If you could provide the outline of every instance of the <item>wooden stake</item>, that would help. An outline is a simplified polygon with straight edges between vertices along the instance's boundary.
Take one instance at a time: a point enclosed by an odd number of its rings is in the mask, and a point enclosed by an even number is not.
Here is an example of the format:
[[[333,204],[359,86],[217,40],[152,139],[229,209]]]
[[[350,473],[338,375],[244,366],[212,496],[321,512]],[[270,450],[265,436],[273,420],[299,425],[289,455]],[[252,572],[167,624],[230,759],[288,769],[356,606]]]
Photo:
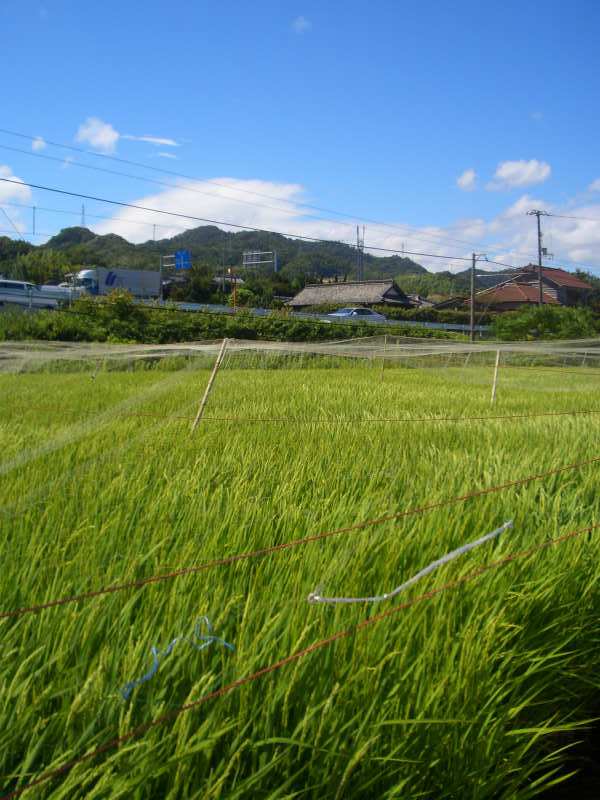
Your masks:
[[[384,372],[385,358],[387,350],[387,333],[384,337],[384,348],[381,365],[381,381],[385,380],[384,379]]]
[[[492,405],[495,402],[497,383],[498,372],[500,356],[500,350],[497,350],[495,364],[493,383],[491,398]]]
[[[195,419],[192,425],[191,432],[194,432],[201,419],[215,378],[224,356],[228,341],[228,339],[224,338],[207,385],[203,396]]]

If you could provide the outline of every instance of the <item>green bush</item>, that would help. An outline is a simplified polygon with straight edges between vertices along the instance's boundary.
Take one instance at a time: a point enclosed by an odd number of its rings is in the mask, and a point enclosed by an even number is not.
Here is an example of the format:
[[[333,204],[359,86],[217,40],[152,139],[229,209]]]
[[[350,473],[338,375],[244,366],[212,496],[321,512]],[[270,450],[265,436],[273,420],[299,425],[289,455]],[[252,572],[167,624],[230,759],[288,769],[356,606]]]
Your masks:
[[[218,339],[223,337],[288,341],[323,341],[385,334],[434,338],[463,338],[443,331],[403,325],[379,326],[375,329],[366,323],[332,323],[292,317],[288,314],[274,312],[266,317],[257,317],[243,310],[234,315],[197,312],[185,312],[169,306],[157,307],[145,306],[135,303],[127,293],[116,292],[106,298],[98,299],[86,297],[76,301],[70,309],[24,313],[7,312],[0,314],[0,340],[37,339],[41,340],[134,342],[163,344],[180,341]]]
[[[545,339],[571,339],[595,337],[600,329],[600,321],[589,308],[579,308],[560,307],[548,305],[536,305],[513,312],[509,312],[496,316],[493,322],[493,332],[496,338],[506,341]]]

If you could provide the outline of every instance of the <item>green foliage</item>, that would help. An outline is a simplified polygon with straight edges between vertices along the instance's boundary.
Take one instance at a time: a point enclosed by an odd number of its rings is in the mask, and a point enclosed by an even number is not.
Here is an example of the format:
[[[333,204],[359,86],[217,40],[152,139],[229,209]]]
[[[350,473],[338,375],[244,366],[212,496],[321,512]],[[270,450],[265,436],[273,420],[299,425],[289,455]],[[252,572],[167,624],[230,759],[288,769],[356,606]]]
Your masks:
[[[493,333],[498,339],[507,341],[545,339],[571,339],[584,338],[596,336],[600,327],[598,319],[589,308],[576,308],[545,305],[533,305],[514,312],[506,312],[493,317]]]
[[[34,245],[22,240],[14,240],[4,236],[0,236],[0,274],[6,274],[6,270],[15,260],[19,255],[23,255],[34,249]]]
[[[468,278],[447,272],[441,272],[437,273],[427,273],[411,275],[398,274],[397,283],[406,294],[417,294],[427,298],[431,295],[435,295],[438,297],[449,297],[466,293],[469,288]]]
[[[6,262],[2,269],[6,277],[25,280],[38,284],[63,282],[66,274],[73,271],[72,263],[69,258],[58,252],[39,249],[32,249],[18,255]]]
[[[17,257],[28,252],[61,254],[56,259],[64,266],[100,266],[158,270],[161,257],[180,249],[189,249],[195,266],[188,285],[177,289],[174,296],[179,299],[207,303],[215,289],[206,285],[204,278],[219,273],[228,266],[240,270],[243,252],[247,250],[278,251],[280,272],[274,275],[272,265],[265,265],[253,270],[244,270],[244,279],[261,282],[260,290],[250,286],[263,306],[269,304],[274,295],[292,295],[308,281],[318,281],[325,277],[353,278],[356,266],[356,251],[354,247],[341,243],[307,242],[274,234],[251,232],[228,233],[214,226],[202,226],[184,232],[172,238],[133,244],[114,234],[98,236],[86,228],[74,227],[65,229],[40,247],[0,239],[0,264],[12,275],[33,280],[54,280],[58,272],[42,269],[45,260],[37,254],[35,260],[36,270],[28,262],[17,265]],[[366,278],[393,277],[397,274],[427,272],[421,266],[410,259],[396,256],[380,258],[367,254],[364,261]],[[25,266],[30,268],[26,274],[22,271]]]
[[[155,343],[215,339],[223,337],[291,341],[323,341],[387,333],[405,336],[411,335],[434,338],[456,338],[456,334],[407,326],[380,326],[375,330],[367,324],[330,323],[294,318],[287,312],[279,313],[275,312],[265,317],[257,317],[243,311],[233,315],[181,311],[171,307],[150,307],[135,303],[126,292],[117,291],[105,298],[83,297],[75,302],[72,308],[59,311],[27,313],[0,313],[0,340],[32,339],[71,341],[113,341]]]

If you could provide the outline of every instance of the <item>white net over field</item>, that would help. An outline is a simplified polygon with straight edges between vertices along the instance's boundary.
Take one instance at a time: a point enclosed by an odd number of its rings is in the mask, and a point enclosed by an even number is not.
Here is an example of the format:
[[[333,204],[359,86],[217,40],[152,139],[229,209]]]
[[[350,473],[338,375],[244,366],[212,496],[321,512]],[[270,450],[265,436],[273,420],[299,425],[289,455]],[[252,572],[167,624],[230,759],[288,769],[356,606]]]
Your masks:
[[[438,339],[422,339],[406,337],[375,336],[327,342],[280,342],[228,339],[224,367],[243,364],[242,355],[253,356],[250,366],[273,366],[274,357],[289,357],[294,366],[300,367],[305,363],[338,358],[344,361],[383,362],[388,366],[402,366],[418,368],[435,367],[479,366],[493,364],[498,351],[503,366],[547,366],[591,369],[600,366],[600,339],[594,339],[548,342],[469,343]],[[177,360],[191,368],[208,366],[218,354],[223,340],[156,345],[149,344],[68,343],[64,342],[0,342],[0,372],[27,372],[52,368],[56,370],[124,368],[162,361]]]

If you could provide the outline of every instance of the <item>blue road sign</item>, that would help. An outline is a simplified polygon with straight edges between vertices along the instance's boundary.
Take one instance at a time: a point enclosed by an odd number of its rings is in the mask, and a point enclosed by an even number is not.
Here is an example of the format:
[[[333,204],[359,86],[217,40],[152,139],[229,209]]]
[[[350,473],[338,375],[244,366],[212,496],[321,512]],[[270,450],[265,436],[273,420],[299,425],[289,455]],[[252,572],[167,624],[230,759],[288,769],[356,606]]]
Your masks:
[[[190,251],[184,250],[180,250],[175,252],[175,269],[191,269],[192,266],[191,255]]]

